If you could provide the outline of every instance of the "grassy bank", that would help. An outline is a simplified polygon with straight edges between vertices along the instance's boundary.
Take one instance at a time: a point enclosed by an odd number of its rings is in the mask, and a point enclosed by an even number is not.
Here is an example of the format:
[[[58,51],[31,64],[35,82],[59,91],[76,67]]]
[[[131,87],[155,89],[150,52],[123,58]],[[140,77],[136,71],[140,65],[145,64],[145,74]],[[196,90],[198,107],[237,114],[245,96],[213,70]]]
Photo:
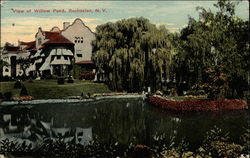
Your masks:
[[[27,90],[29,95],[33,96],[36,99],[41,99],[60,98],[64,98],[70,96],[80,96],[82,92],[83,93],[85,94],[90,93],[104,93],[111,92],[105,84],[101,83],[94,83],[90,81],[86,81],[76,80],[73,84],[71,83],[66,83],[63,85],[58,85],[56,80],[42,80],[38,81],[28,82],[29,81],[22,82],[25,86]],[[13,97],[18,96],[19,96],[21,89],[15,89],[14,87],[14,83],[16,82],[0,82],[0,91],[1,93],[12,92],[13,96]]]

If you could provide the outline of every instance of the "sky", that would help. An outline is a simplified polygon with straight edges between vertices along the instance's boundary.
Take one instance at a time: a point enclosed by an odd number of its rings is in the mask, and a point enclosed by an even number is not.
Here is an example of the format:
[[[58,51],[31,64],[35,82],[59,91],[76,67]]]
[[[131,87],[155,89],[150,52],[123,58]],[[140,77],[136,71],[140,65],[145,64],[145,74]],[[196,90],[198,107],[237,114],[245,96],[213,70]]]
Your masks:
[[[18,40],[27,42],[34,40],[38,29],[40,27],[45,31],[49,31],[52,27],[57,26],[61,29],[63,28],[63,22],[68,22],[72,23],[76,18],[81,18],[86,26],[87,26],[94,32],[97,25],[103,24],[109,22],[115,22],[121,19],[136,17],[144,17],[150,20],[151,23],[156,24],[156,26],[163,25],[172,32],[177,32],[187,25],[188,21],[188,15],[198,20],[199,14],[196,10],[196,6],[201,6],[207,9],[209,8],[213,11],[217,11],[213,5],[216,1],[215,0],[211,1],[171,1],[167,0],[163,1],[20,1],[22,0],[17,1],[1,0],[1,47],[7,42],[17,45]],[[249,2],[243,0],[236,6],[236,15],[241,18],[246,20],[249,19]],[[88,12],[70,12],[69,10],[85,10]],[[35,12],[36,9],[40,9],[49,11],[51,12]],[[63,10],[66,12],[59,12]]]

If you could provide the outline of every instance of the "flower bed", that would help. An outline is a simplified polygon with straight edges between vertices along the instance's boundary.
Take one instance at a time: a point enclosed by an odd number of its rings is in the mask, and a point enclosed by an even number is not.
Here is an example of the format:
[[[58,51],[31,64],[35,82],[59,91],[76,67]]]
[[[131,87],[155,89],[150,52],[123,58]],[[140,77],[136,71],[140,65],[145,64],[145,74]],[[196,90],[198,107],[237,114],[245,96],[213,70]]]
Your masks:
[[[24,101],[31,100],[35,99],[31,96],[21,96],[17,97],[13,97],[12,99],[15,101]]]
[[[230,110],[234,110],[247,109],[247,104],[245,101],[236,99],[231,100],[227,99],[207,100],[203,99],[187,100],[177,101],[173,100],[169,100],[165,98],[157,96],[149,96],[147,99],[148,102],[151,103],[157,107],[158,107],[165,110],[176,111],[211,111]]]
[[[80,76],[80,80],[84,80],[82,79],[89,80],[94,80],[95,76],[95,73],[91,72],[84,72],[86,73],[81,73]]]

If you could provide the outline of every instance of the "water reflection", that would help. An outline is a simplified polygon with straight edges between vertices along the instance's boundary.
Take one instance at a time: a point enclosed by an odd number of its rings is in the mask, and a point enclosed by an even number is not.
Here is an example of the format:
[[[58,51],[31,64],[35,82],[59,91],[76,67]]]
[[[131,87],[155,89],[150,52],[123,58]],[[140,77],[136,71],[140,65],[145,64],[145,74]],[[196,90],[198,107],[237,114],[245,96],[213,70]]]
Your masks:
[[[135,144],[144,144],[150,146],[158,145],[160,139],[165,143],[170,142],[175,138],[175,143],[181,142],[183,139],[191,144],[191,147],[196,147],[201,144],[205,133],[215,125],[230,133],[230,137],[234,142],[238,141],[240,135],[245,132],[244,129],[248,127],[248,116],[247,111],[243,111],[218,113],[169,113],[163,112],[149,105],[141,99],[108,99],[104,100],[85,103],[71,104],[43,104],[31,106],[30,105],[24,106],[17,105],[12,107],[0,107],[0,139],[8,138],[12,140],[21,142],[25,141],[34,145],[47,138],[59,138],[66,142],[71,142],[83,144],[87,144],[95,138],[102,143],[113,143],[117,141],[123,144],[128,144],[132,142]]]

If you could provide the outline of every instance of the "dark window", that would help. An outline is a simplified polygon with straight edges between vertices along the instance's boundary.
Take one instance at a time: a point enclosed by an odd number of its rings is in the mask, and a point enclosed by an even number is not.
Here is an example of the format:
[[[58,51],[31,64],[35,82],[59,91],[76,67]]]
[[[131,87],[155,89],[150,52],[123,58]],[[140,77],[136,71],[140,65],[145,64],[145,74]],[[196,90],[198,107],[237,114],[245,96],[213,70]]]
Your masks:
[[[61,56],[57,56],[57,59],[61,59]]]
[[[75,40],[75,43],[77,43],[77,40]]]
[[[81,40],[81,43],[83,43],[83,40]]]
[[[77,54],[77,57],[82,57],[82,54]]]
[[[8,70],[6,67],[5,72],[9,72],[9,68]]]
[[[42,39],[40,37],[38,40],[38,45],[41,45],[42,41]]]
[[[80,43],[80,40],[78,40],[78,43]]]

